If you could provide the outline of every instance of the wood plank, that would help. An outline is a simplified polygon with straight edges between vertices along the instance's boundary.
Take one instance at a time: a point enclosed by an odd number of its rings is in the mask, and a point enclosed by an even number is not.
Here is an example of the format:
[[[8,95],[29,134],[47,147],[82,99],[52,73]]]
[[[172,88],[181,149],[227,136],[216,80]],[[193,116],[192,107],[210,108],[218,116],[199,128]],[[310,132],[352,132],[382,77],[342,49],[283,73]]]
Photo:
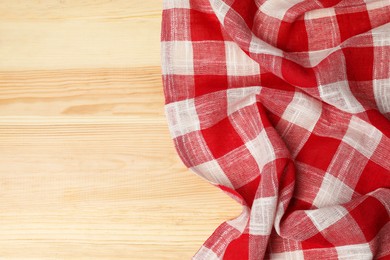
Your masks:
[[[87,0],[61,0],[57,1],[39,0],[20,1],[10,0],[2,0],[0,3],[0,13],[3,20],[57,20],[84,20],[88,19],[103,20],[117,20],[144,17],[161,17],[162,0],[137,1],[133,0],[101,0],[97,1]]]
[[[0,70],[56,69],[79,68],[116,68],[140,66],[150,66],[159,64],[160,58],[160,51],[159,34],[153,33],[160,29],[161,17],[140,18],[136,17],[128,20],[111,21],[77,20],[39,21],[14,21],[0,20],[1,47],[0,52]]]
[[[147,116],[154,115],[163,116],[164,112],[163,107],[164,103],[163,96],[160,66],[147,67],[123,68],[116,69],[108,68],[49,70],[0,71],[0,116],[13,115],[29,115],[52,116],[62,115],[67,116],[76,115],[132,115]]]

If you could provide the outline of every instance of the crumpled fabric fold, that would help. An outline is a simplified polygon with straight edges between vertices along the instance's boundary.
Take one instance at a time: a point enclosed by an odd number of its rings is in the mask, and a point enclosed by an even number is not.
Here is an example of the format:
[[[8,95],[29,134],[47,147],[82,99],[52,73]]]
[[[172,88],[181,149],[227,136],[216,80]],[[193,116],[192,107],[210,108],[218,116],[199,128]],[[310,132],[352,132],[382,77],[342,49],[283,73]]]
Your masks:
[[[161,42],[162,74],[166,104],[165,109],[171,135],[180,158],[188,168],[232,197],[243,206],[241,215],[220,225],[194,256],[195,260],[213,259],[250,260],[263,259],[390,259],[390,1],[386,0],[266,0],[163,0],[163,12]]]

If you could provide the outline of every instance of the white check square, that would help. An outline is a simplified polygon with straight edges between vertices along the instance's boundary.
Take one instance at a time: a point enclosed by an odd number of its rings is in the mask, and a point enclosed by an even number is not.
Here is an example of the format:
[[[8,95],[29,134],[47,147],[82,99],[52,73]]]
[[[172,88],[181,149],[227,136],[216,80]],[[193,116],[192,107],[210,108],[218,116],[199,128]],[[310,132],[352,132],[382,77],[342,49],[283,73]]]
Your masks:
[[[223,170],[215,159],[196,166],[190,168],[193,171],[210,182],[214,184],[219,184],[223,185],[227,187],[233,188],[233,186],[229,179],[225,174]]]
[[[348,212],[344,207],[340,206],[336,206],[332,207],[326,207],[318,209],[305,211],[305,212],[319,231],[322,231],[335,223],[344,217]]]
[[[193,56],[193,51],[192,42],[188,41],[163,41],[161,43],[162,67],[162,75],[194,75]]]
[[[383,113],[389,113],[390,111],[390,80],[388,79],[375,79],[373,82],[374,94],[376,103],[380,112]]]
[[[250,234],[257,235],[267,235],[271,234],[271,232],[273,225],[276,212],[277,197],[268,197],[264,198],[259,198],[254,200],[252,207],[251,216],[249,226]]]
[[[373,255],[370,248],[369,244],[358,244],[356,245],[352,245],[336,247],[337,252],[339,260],[348,260],[352,259],[361,260],[369,260],[373,259]]]
[[[260,67],[258,63],[253,60],[234,42],[230,41],[226,41],[225,44],[226,62],[227,72],[228,76],[237,76],[258,75],[260,72]]]
[[[294,251],[279,253],[274,253],[270,254],[270,258],[274,260],[284,260],[288,259],[295,260],[300,260],[305,259],[304,255],[302,250],[298,250]]]
[[[342,141],[346,143],[357,150],[366,157],[370,158],[376,149],[382,138],[382,133],[376,128],[372,125],[363,120],[353,116],[349,124],[348,129],[342,140]]]
[[[268,137],[268,136],[265,130],[263,129],[257,137],[250,141],[245,144],[247,148],[256,161],[259,167],[260,171],[262,171],[262,170],[266,164],[276,159],[275,154],[274,148]]]
[[[168,120],[170,122],[169,127],[171,135],[174,138],[181,136],[190,132],[200,130],[200,124],[193,99],[175,102],[165,105],[165,109]]]
[[[350,187],[345,184],[340,180],[332,175],[328,173],[326,173],[323,179],[321,186],[313,203],[313,204],[319,208],[341,204],[345,203],[350,201],[354,192]]]
[[[359,102],[354,96],[350,89],[347,81],[341,81],[333,83],[326,85],[320,85],[318,88],[321,98],[326,102],[338,108],[343,111],[350,113],[359,113],[365,111],[363,107]]]
[[[260,94],[261,88],[262,87],[243,87],[245,88],[240,88],[228,89],[227,91],[228,111],[228,115],[229,115],[237,111],[242,108],[249,106],[256,103],[256,95]]]
[[[223,23],[227,13],[230,9],[231,7],[224,2],[225,1],[219,0],[210,0],[210,2],[212,5],[215,13],[218,18],[219,19],[221,23]]]
[[[284,112],[282,118],[293,124],[295,124],[311,132],[314,128],[317,122],[321,115],[322,111],[322,106],[320,102],[309,96],[305,94],[300,92],[296,92],[293,99],[288,106]]]
[[[295,5],[301,2],[303,2],[303,0],[277,0],[279,1],[268,0],[263,3],[260,7],[261,11],[269,16],[282,20],[285,18],[285,15],[288,10]]]
[[[190,7],[190,1],[188,0],[164,0],[163,3],[163,9],[183,8],[189,9]]]

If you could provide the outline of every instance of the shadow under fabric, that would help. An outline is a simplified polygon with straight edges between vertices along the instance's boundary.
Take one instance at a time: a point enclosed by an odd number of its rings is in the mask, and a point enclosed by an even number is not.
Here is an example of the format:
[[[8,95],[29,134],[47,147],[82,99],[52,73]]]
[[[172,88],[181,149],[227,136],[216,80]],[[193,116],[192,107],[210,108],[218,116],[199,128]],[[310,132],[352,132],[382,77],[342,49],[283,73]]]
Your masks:
[[[171,134],[179,156],[187,167],[234,198],[243,208],[241,215],[220,225],[194,256],[194,260],[215,259],[251,260],[265,259],[390,259],[390,13],[390,2],[386,0],[322,0],[312,1],[290,0],[164,0],[161,41],[162,68],[167,117]]]

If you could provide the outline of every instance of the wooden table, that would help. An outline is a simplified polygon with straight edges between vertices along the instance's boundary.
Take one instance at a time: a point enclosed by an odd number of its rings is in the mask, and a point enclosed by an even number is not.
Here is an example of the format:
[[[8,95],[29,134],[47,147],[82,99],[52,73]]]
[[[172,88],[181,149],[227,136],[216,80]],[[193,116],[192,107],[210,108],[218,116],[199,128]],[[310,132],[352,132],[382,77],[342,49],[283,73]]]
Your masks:
[[[159,41],[162,3],[157,0],[139,1],[131,0],[0,0],[0,259],[189,259],[220,223],[239,214],[242,208],[220,191],[188,171],[177,156],[168,132],[163,110],[163,97],[161,81]]]

